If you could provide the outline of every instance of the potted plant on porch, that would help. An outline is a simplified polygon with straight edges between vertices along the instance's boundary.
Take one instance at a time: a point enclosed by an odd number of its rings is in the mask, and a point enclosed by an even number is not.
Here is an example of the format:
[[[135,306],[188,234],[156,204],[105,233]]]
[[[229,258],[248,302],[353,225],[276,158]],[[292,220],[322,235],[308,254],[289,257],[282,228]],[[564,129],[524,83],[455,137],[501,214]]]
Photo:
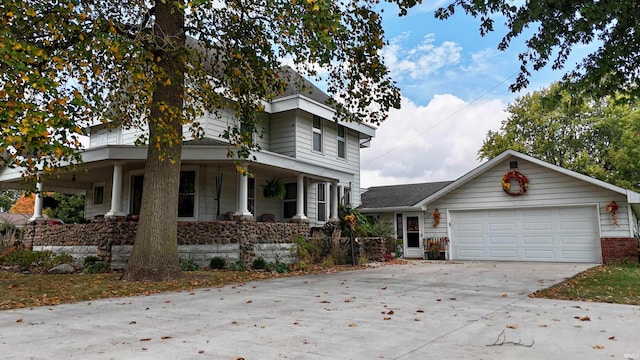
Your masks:
[[[425,239],[425,252],[427,256],[427,259],[432,260],[446,260],[446,245],[448,242],[448,238],[443,237],[441,238],[429,238]]]

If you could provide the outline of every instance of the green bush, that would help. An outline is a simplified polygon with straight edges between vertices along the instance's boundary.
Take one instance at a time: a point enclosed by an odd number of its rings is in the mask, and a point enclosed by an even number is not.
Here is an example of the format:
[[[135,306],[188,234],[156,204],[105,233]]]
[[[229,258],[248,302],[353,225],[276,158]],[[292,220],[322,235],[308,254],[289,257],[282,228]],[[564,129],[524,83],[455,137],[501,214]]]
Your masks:
[[[221,257],[213,257],[210,262],[210,268],[213,269],[223,269],[227,267],[226,259]]]
[[[64,253],[60,253],[55,255],[51,258],[44,264],[45,268],[47,271],[52,268],[59,265],[64,264],[73,264],[74,260],[72,256]]]
[[[288,265],[288,264],[281,262],[280,261],[276,259],[275,263],[269,263],[265,269],[268,271],[279,273],[286,273],[291,271]]]
[[[256,270],[262,270],[266,269],[268,264],[267,263],[262,257],[259,257],[255,258],[252,264],[252,268]]]
[[[106,273],[111,272],[111,267],[109,263],[102,261],[97,261],[95,262],[90,264],[84,268],[83,272],[86,274]]]
[[[73,258],[67,254],[56,254],[46,251],[33,251],[21,246],[13,247],[0,254],[0,263],[6,266],[17,266],[21,271],[30,270],[38,272],[45,272],[58,265],[66,263],[73,263]]]
[[[229,270],[236,271],[246,271],[247,269],[246,263],[241,259],[239,259],[229,265]]]
[[[187,260],[182,262],[181,261],[180,266],[182,271],[196,271],[200,270],[200,265],[197,264],[194,260],[190,259]]]
[[[84,265],[87,266],[95,263],[102,260],[99,257],[92,255],[85,257],[84,261]]]

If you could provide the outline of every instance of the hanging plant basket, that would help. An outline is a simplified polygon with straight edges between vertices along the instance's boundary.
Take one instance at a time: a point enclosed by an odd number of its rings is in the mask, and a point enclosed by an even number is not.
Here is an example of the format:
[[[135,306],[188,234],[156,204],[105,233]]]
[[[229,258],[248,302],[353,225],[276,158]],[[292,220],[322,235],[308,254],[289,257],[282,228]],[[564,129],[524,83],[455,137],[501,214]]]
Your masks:
[[[284,199],[286,193],[284,183],[279,179],[274,177],[268,180],[267,178],[265,185],[263,185],[263,194],[265,198],[273,198]]]

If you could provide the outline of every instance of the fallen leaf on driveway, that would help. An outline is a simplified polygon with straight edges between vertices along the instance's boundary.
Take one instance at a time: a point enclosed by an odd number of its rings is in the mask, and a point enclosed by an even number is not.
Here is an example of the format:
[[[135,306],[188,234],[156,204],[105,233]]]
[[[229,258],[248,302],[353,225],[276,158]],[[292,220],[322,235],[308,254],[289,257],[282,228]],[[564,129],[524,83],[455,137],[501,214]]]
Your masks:
[[[356,327],[358,326],[354,323],[352,323],[347,326],[351,327]]]
[[[545,324],[541,324],[541,325],[538,326],[540,327],[542,327],[545,328],[549,326]]]
[[[170,339],[173,337],[171,336],[165,336],[161,337],[161,339],[166,340],[166,339]]]
[[[252,303],[252,300],[249,300],[245,302],[248,304]]]
[[[391,317],[386,317],[382,320],[391,320]]]
[[[153,339],[151,338],[141,338],[140,341],[150,341]]]
[[[607,339],[611,340],[615,340],[615,336],[612,336]]]
[[[421,319],[419,318],[415,318],[414,321],[421,321]]]
[[[587,316],[583,317],[575,317],[575,318],[580,320],[581,321],[591,321],[591,319]]]
[[[425,311],[421,309],[420,309],[415,312],[419,313],[424,313]]]
[[[17,319],[16,322],[18,323],[22,323],[23,321],[23,319],[21,318],[19,319]]]
[[[512,325],[508,325],[505,327],[512,329],[516,329],[520,326],[516,324]]]
[[[604,346],[600,345],[597,345],[593,346],[593,349],[604,349]]]
[[[501,297],[504,298],[508,297],[508,294],[504,293],[503,293]]]

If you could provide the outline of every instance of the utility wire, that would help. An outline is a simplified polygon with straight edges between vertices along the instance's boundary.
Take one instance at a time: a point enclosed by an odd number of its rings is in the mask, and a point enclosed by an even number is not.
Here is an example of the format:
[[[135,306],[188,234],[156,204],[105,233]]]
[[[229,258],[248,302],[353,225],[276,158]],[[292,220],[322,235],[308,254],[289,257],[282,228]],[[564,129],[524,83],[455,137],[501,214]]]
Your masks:
[[[406,140],[401,143],[405,143],[418,137],[431,130],[442,123],[448,120],[458,113],[464,110],[468,107],[477,102],[482,98],[518,74],[517,72],[504,79],[493,87],[478,96],[470,102],[466,104],[427,128],[420,132],[413,135],[413,136],[406,138]],[[399,149],[401,146],[397,146],[365,162],[367,164],[377,160]]]

